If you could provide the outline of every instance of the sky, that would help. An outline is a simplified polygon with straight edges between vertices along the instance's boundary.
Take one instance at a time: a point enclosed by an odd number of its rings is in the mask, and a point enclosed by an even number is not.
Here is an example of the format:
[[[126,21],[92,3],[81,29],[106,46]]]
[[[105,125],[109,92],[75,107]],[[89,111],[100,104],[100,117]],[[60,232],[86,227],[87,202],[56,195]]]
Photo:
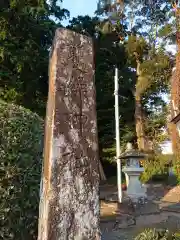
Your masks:
[[[79,15],[86,15],[93,16],[94,13],[97,7],[97,0],[88,0],[90,1],[84,0],[64,0],[62,4],[62,7],[69,10],[70,12],[70,17],[77,17]],[[68,24],[68,20],[64,21],[63,22],[65,25]]]
[[[97,8],[97,1],[99,0],[88,0],[90,1],[84,0],[63,0],[63,3],[59,5],[61,5],[64,8],[69,10],[70,12],[70,18],[77,17],[79,15],[86,15],[93,16],[95,11]],[[168,45],[167,48],[168,51],[170,51],[175,54],[176,52],[176,47],[173,45]],[[62,23],[64,26],[68,25],[69,19],[67,20],[62,21]]]

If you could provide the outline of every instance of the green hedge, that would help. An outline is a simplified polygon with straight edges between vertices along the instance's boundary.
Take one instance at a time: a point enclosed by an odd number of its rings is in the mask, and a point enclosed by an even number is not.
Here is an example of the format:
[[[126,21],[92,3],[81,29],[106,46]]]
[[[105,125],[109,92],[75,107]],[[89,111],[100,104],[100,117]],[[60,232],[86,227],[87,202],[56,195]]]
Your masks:
[[[0,226],[1,224],[0,233],[0,239],[7,240],[30,240],[37,239],[37,228],[39,196],[39,190],[42,157],[43,141],[43,130],[44,132],[43,120],[37,115],[28,110],[16,105],[4,103],[5,102],[0,101]]]
[[[169,169],[170,164],[172,160],[172,156],[168,155],[166,155],[158,154],[160,155],[150,154],[147,159],[143,162],[144,171],[142,175],[141,176],[141,181],[144,182],[148,182],[149,180],[158,181],[168,181]]]

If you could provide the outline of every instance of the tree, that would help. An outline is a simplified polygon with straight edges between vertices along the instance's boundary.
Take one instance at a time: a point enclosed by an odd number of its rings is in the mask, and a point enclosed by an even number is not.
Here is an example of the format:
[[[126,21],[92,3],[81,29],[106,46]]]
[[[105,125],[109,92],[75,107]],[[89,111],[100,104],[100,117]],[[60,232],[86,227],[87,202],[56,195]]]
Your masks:
[[[32,110],[44,115],[45,111],[45,105],[47,96],[48,82],[48,74],[49,50],[51,46],[55,28],[61,26],[59,21],[68,15],[68,11],[60,8],[57,4],[57,0],[47,1],[42,0],[38,1],[36,0],[32,1],[28,0],[11,0],[9,1],[1,1],[0,36],[0,81],[0,90],[1,88],[0,97],[4,100],[20,104]],[[52,17],[56,18],[58,22],[53,21]]]
[[[161,50],[157,50],[152,53],[152,46],[145,41],[144,38],[138,38],[134,36],[133,37],[129,37],[130,44],[129,48],[131,52],[131,56],[133,53],[136,63],[136,72],[137,76],[136,83],[136,87],[134,92],[135,102],[135,113],[136,131],[138,142],[138,146],[140,150],[148,150],[147,138],[145,137],[144,124],[147,116],[144,111],[143,100],[145,93],[149,100],[152,96],[152,92],[154,96],[167,91],[167,86],[171,71],[170,70],[171,68],[169,56]]]
[[[163,44],[157,43],[157,25],[162,23],[166,20],[164,12],[164,9],[167,5],[161,10],[161,5],[162,1],[156,1],[155,9],[151,0],[151,4],[141,3],[137,7],[133,4],[139,1],[128,2],[130,1],[116,1],[115,3],[111,1],[103,1],[99,1],[99,13],[108,13],[109,18],[104,25],[110,24],[112,29],[116,29],[116,31],[119,35],[121,39],[125,39],[124,44],[126,47],[131,68],[136,69],[136,82],[134,91],[135,105],[135,112],[136,132],[138,143],[138,148],[141,150],[147,150],[148,148],[146,142],[144,126],[146,115],[144,111],[145,104],[153,97],[160,93],[168,91],[168,81],[171,69],[170,58],[165,52]],[[146,32],[142,31],[143,25],[146,22],[146,28],[150,27],[152,33],[155,30],[156,35],[148,34],[147,29]],[[134,14],[144,16],[141,20],[136,17],[136,19]],[[116,26],[120,24],[122,27],[118,33]],[[123,26],[126,17],[126,23],[130,27],[126,28]],[[129,6],[126,11],[125,6]],[[145,96],[146,101],[143,100]],[[144,101],[144,106],[142,105]]]

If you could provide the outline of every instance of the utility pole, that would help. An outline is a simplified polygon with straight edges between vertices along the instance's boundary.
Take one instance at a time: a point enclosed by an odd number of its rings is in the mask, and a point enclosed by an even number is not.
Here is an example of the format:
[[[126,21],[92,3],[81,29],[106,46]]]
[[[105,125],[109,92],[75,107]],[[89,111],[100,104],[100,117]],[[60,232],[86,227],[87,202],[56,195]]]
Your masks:
[[[121,152],[120,147],[120,137],[119,120],[119,96],[118,92],[119,88],[118,79],[118,70],[119,69],[115,68],[115,75],[114,79],[115,83],[115,89],[114,93],[115,97],[115,113],[116,131],[116,152],[117,170],[117,176],[118,194],[118,200],[120,204],[122,201],[122,194],[121,171],[121,161],[120,156]]]

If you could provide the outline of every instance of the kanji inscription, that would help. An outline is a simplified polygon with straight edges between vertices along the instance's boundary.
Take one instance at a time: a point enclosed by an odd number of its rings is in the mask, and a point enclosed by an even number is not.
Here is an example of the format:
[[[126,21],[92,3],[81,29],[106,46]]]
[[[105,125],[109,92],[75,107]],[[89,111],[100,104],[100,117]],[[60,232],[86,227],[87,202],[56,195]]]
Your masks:
[[[49,91],[47,109],[45,136],[44,158],[42,178],[42,188],[40,200],[39,231],[38,236],[38,240],[100,240],[99,222],[99,183],[98,160],[98,150],[96,112],[94,77],[94,68],[92,42],[90,38],[73,32],[66,29],[58,29],[53,43],[50,60],[49,77]]]

